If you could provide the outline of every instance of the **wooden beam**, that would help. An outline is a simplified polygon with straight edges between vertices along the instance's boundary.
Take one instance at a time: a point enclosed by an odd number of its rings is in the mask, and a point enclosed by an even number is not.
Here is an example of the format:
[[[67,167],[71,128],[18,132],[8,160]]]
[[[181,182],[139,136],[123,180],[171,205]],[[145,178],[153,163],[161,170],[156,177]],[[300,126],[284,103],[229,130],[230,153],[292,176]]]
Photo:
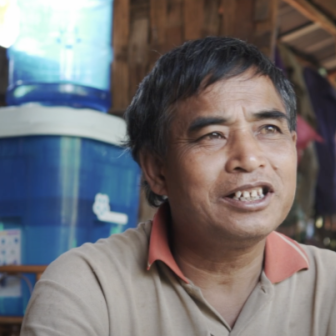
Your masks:
[[[336,2],[333,0],[309,0],[323,10],[324,12],[329,14],[333,16],[334,17],[336,17]]]
[[[292,46],[288,45],[286,45],[289,50],[294,54],[303,66],[312,66],[315,68],[319,68],[320,66],[319,62],[318,61],[315,57],[310,54],[308,54],[297,49]]]
[[[35,274],[39,273],[43,273],[47,267],[48,266],[34,265],[8,265],[4,266],[0,266],[0,273],[14,274],[21,273],[35,273]]]
[[[21,324],[23,320],[23,317],[14,317],[4,316],[0,316],[0,324]]]
[[[5,273],[9,275],[16,275],[22,273],[34,273],[36,276],[36,281],[38,281],[41,277],[47,266],[25,265],[8,265],[4,266],[0,266],[0,273]]]
[[[320,24],[315,22],[298,28],[294,30],[281,36],[280,37],[280,41],[283,42],[290,42],[301,37],[310,33],[317,30],[317,29],[321,28]]]
[[[326,59],[321,60],[320,62],[322,67],[326,68],[327,70],[332,69],[336,67],[336,57],[335,55]]]
[[[323,48],[331,45],[335,43],[335,38],[332,36],[329,38],[318,41],[317,42],[312,44],[305,48],[304,47],[304,52],[309,53],[313,53],[317,51],[318,50],[323,49]]]
[[[335,36],[336,36],[336,24],[329,18],[325,15],[316,7],[306,0],[283,0],[297,10],[303,15],[309,19],[310,20],[319,24],[320,24],[321,28],[322,28],[331,34]]]

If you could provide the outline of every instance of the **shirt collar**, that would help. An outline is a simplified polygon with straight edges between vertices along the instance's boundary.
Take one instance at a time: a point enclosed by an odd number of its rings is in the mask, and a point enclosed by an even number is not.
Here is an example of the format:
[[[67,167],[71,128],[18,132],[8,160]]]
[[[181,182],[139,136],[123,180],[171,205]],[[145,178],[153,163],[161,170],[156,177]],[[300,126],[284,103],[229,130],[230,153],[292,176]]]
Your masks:
[[[309,268],[308,258],[305,252],[299,244],[291,239],[277,232],[272,232],[266,239],[264,267],[264,271],[267,277],[273,284],[278,283],[290,277],[298,271]],[[183,274],[176,262],[170,250],[168,239],[168,229],[167,229],[169,214],[169,207],[168,203],[164,203],[158,210],[153,219],[152,232],[151,230],[147,270],[149,270],[151,266],[155,261],[159,260],[163,262],[181,279],[188,284],[189,281]]]

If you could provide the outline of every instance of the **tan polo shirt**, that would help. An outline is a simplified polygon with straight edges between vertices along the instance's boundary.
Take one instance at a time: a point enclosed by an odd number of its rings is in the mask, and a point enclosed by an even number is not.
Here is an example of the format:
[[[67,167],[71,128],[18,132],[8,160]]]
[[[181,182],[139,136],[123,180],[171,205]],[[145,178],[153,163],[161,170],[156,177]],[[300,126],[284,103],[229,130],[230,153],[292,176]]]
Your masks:
[[[229,327],[225,321],[204,298],[200,289],[182,274],[170,251],[167,238],[167,208],[161,207],[153,221],[141,224],[136,228],[119,235],[113,235],[94,244],[86,244],[64,254],[50,265],[36,286],[25,316],[21,335],[28,336],[160,336],[287,336],[336,336],[336,254],[329,251],[301,245],[280,234],[274,232],[269,235],[266,242],[264,268],[259,283],[246,302],[233,328]]]

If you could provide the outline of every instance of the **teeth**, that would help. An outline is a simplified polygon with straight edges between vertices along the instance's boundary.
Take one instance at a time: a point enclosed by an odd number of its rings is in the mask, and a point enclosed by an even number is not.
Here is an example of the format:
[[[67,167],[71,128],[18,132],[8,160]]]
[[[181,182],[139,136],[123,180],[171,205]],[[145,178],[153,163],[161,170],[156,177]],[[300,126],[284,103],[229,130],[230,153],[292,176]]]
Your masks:
[[[240,198],[242,194],[242,192],[241,191],[237,191],[235,194],[236,199],[237,198]]]
[[[239,191],[235,192],[235,194],[233,198],[236,200],[245,201],[253,201],[264,198],[263,189],[260,187],[249,191]]]

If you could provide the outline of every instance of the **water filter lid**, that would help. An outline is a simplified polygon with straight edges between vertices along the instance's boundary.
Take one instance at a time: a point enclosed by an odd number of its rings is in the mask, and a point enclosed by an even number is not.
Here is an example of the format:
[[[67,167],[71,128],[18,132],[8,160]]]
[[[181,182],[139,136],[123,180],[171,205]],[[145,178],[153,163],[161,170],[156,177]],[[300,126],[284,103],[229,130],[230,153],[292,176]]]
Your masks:
[[[92,139],[115,145],[120,146],[126,138],[126,123],[122,118],[88,109],[76,109],[68,107],[49,107],[36,104],[27,104],[25,105],[0,108],[0,138],[9,137],[40,135],[72,136]]]

